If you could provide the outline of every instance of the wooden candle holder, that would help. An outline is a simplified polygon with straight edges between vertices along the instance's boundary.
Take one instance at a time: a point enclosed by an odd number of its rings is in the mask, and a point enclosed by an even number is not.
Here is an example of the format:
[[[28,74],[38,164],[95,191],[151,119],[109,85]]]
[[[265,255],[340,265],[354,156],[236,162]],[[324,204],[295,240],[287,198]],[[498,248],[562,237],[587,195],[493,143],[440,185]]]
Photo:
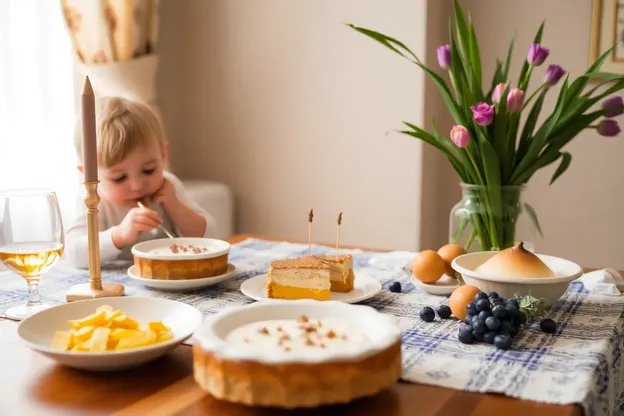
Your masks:
[[[93,181],[85,183],[87,194],[84,200],[87,207],[87,228],[88,240],[89,262],[89,274],[90,278],[89,283],[76,285],[72,287],[66,295],[67,302],[79,300],[108,297],[125,296],[125,289],[122,284],[112,283],[103,284],[101,280],[99,237],[98,207],[100,200],[97,190],[99,181]]]

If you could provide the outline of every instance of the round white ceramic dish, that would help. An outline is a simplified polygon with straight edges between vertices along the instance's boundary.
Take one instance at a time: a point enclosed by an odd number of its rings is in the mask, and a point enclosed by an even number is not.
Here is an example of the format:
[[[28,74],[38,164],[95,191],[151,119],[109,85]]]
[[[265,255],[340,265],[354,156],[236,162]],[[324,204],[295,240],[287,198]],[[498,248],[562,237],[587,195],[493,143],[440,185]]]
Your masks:
[[[222,240],[206,238],[180,238],[171,239],[169,238],[151,240],[139,243],[133,246],[131,250],[133,255],[141,258],[155,260],[192,260],[212,258],[220,256],[228,253],[231,247],[230,243]],[[171,253],[169,248],[172,244],[183,245],[192,245],[198,247],[206,248],[208,250],[198,253]]]
[[[415,276],[411,275],[411,280],[414,285],[421,290],[425,292],[433,295],[444,296],[449,295],[459,286],[459,282],[455,279],[445,274],[439,279],[439,280],[432,284],[427,284],[420,281]]]
[[[376,295],[382,290],[382,286],[379,280],[370,276],[358,274],[354,281],[354,289],[347,293],[335,292],[330,292],[330,301],[338,301],[346,303],[356,303],[371,298]],[[267,297],[266,288],[267,274],[262,274],[248,279],[243,282],[240,287],[241,292],[252,299],[259,301],[274,300]]]
[[[130,278],[146,286],[151,288],[165,291],[178,292],[195,290],[214,285],[229,279],[235,275],[236,269],[235,265],[230,263],[228,266],[228,271],[224,274],[212,277],[188,279],[177,279],[173,280],[155,279],[144,278],[139,275],[136,265],[132,265],[128,270],[127,273]]]
[[[565,292],[572,281],[582,276],[583,271],[580,266],[568,260],[548,255],[535,254],[555,273],[556,277],[548,278],[540,278],[504,277],[493,275],[484,275],[474,270],[499,251],[489,251],[464,254],[455,258],[451,264],[454,270],[460,273],[466,284],[475,286],[484,291],[493,291],[506,298],[530,295],[537,298],[543,298],[547,307],[555,303]]]
[[[56,361],[62,365],[86,370],[103,371],[120,370],[138,366],[165,355],[191,336],[204,319],[201,312],[192,306],[179,302],[162,298],[128,297],[101,298],[72,302],[52,307],[29,317],[21,322],[18,328],[18,335],[28,347]],[[119,310],[138,321],[143,328],[149,321],[161,321],[171,329],[173,336],[171,340],[148,346],[125,350],[104,352],[76,352],[53,350],[51,346],[56,331],[69,329],[68,320],[81,319],[95,312],[97,307],[108,304],[115,310]]]
[[[203,349],[211,352],[224,359],[237,360],[248,360],[265,363],[313,363],[344,360],[358,361],[390,347],[401,339],[401,330],[395,317],[380,313],[370,306],[360,305],[350,305],[342,302],[332,301],[300,300],[274,300],[270,302],[261,302],[224,309],[208,318],[194,334],[194,340]],[[226,341],[226,336],[233,330],[245,324],[273,320],[299,319],[303,314],[311,320],[319,320],[331,318],[341,318],[348,327],[365,334],[371,342],[360,344],[353,344],[350,348],[325,350],[323,354],[308,354],[304,351],[285,354],[278,348],[238,349]]]

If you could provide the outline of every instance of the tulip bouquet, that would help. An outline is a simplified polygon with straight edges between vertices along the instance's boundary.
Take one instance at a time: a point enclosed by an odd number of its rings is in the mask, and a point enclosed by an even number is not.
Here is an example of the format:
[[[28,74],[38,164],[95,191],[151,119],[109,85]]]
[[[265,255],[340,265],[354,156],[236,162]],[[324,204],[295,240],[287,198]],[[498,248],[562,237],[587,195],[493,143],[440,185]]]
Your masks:
[[[513,246],[515,239],[515,225],[520,212],[527,211],[541,234],[535,211],[528,205],[509,200],[508,189],[522,187],[538,170],[558,161],[558,166],[551,179],[551,184],[565,172],[572,160],[571,154],[561,150],[584,129],[595,129],[601,136],[616,136],[621,130],[614,117],[624,113],[624,100],[620,96],[608,97],[624,88],[624,75],[600,72],[600,67],[612,50],[606,51],[584,73],[573,80],[560,65],[552,64],[547,66],[536,88],[528,94],[531,77],[547,60],[550,50],[541,43],[544,22],[539,28],[531,44],[515,85],[510,80],[510,65],[514,44],[512,40],[504,61],[498,60],[490,84],[483,83],[479,47],[474,27],[470,19],[466,20],[458,0],[454,0],[454,24],[450,25],[449,44],[439,47],[437,51],[438,65],[448,74],[448,81],[426,65],[403,43],[393,38],[365,28],[349,25],[353,29],[371,38],[415,64],[427,74],[437,86],[456,124],[447,135],[440,133],[434,119],[432,131],[427,131],[409,122],[403,122],[406,127],[401,133],[420,139],[444,153],[464,184],[480,189],[478,201],[482,208],[465,217],[463,226],[471,225],[467,246],[477,238],[483,250],[499,250]],[[542,123],[537,123],[546,97],[563,78],[556,102]],[[460,234],[463,229],[460,225],[457,230]]]

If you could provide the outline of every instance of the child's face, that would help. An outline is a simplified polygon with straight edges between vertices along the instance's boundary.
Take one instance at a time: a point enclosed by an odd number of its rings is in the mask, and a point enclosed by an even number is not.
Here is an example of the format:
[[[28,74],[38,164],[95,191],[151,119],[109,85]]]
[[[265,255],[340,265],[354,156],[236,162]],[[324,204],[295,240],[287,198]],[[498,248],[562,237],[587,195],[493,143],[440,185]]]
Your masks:
[[[163,183],[163,171],[166,158],[166,150],[161,150],[158,144],[147,147],[140,147],[134,150],[121,162],[109,168],[98,168],[100,183],[98,187],[103,197],[117,205],[128,206],[136,206],[138,201],[151,196],[159,190]]]

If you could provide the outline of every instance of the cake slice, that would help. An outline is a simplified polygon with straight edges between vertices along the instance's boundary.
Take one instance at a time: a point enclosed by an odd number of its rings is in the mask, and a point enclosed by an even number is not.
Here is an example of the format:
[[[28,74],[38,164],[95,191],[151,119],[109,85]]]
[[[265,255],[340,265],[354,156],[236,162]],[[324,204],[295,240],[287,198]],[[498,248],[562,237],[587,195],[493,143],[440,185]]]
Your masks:
[[[270,267],[267,277],[267,281],[266,290],[268,298],[287,299],[304,299],[329,300],[331,287],[330,278],[331,269],[329,265],[319,259],[314,257],[307,256],[296,258],[275,260],[270,263]]]
[[[335,255],[314,256],[330,267],[330,275],[331,291],[346,293],[353,290],[355,277],[353,270],[353,256],[349,254],[336,257]]]

